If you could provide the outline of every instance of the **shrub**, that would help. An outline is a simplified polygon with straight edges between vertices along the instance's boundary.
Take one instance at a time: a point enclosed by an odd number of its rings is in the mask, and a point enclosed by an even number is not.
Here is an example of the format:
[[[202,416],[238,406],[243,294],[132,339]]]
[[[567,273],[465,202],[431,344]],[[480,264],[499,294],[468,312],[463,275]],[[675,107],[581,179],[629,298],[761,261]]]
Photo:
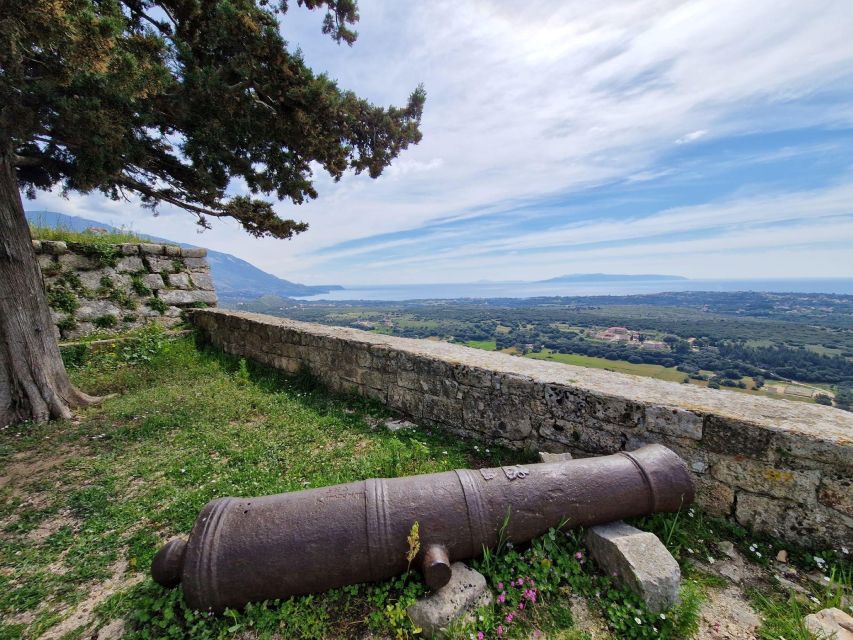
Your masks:
[[[168,310],[168,306],[161,298],[152,297],[146,302],[147,306],[153,310],[159,312],[161,316]]]
[[[145,283],[141,274],[133,274],[131,277],[131,286],[135,293],[140,296],[147,296],[151,295],[152,291]]]
[[[52,286],[48,288],[47,293],[48,303],[50,307],[58,311],[62,311],[69,314],[73,314],[78,309],[80,305],[77,295],[71,290],[64,286],[60,285],[58,286]]]
[[[93,324],[98,328],[105,329],[109,329],[115,327],[117,323],[117,319],[115,315],[109,314],[105,314],[94,319]]]

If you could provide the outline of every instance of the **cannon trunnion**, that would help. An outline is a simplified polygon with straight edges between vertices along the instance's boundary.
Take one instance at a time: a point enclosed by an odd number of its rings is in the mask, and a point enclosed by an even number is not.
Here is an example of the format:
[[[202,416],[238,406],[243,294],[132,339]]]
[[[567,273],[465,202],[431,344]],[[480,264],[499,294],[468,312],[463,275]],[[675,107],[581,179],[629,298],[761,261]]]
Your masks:
[[[649,445],[633,452],[560,462],[449,472],[389,479],[374,479],[309,490],[252,498],[219,498],[204,506],[186,542],[174,538],[156,554],[151,574],[163,587],[182,585],[188,606],[218,612],[252,602],[314,593],[351,584],[384,580],[407,570],[407,538],[415,521],[419,523],[421,550],[413,565],[422,571],[429,586],[437,589],[450,579],[450,563],[478,556],[497,543],[503,523],[505,540],[521,544],[562,524],[567,527],[587,526],[658,512],[674,512],[693,501],[695,485],[685,464],[676,454],[661,445]]]

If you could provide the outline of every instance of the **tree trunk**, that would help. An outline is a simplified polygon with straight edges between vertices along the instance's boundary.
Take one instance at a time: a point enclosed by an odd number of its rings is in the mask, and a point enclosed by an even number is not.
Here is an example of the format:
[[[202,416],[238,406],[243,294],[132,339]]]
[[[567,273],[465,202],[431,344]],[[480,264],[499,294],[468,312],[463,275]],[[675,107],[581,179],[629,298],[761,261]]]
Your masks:
[[[42,278],[22,205],[15,170],[9,154],[0,152],[0,427],[27,420],[40,422],[56,418],[70,418],[72,408],[92,403],[96,399],[77,390],[69,381],[54,335],[54,327],[43,286]]]

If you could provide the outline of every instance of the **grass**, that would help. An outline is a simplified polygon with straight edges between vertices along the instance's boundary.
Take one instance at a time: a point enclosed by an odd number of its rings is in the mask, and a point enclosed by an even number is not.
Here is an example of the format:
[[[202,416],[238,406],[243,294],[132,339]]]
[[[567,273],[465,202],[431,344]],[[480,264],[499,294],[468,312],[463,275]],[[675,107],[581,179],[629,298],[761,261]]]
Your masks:
[[[110,244],[133,243],[144,243],[151,241],[132,232],[123,230],[115,232],[96,233],[89,231],[77,231],[61,227],[49,227],[31,223],[30,227],[31,237],[38,240],[73,242],[89,244]]]
[[[526,354],[529,358],[547,360],[579,366],[611,370],[618,372],[670,381],[680,382],[686,377],[685,373],[679,371],[673,367],[664,367],[660,365],[644,364],[635,364],[620,360],[613,360],[577,354],[561,354],[544,348],[541,352]]]
[[[488,350],[492,351],[496,350],[496,340],[472,340],[464,343],[467,346],[484,350]]]
[[[120,394],[83,412],[76,420],[0,430],[0,476],[10,480],[0,492],[0,639],[35,638],[59,624],[63,638],[76,638],[115,619],[124,619],[126,638],[218,638],[239,634],[247,638],[412,637],[417,635],[404,609],[425,590],[417,574],[373,585],[356,585],[314,596],[258,604],[217,618],[186,609],[179,590],[165,591],[146,577],[151,558],[162,543],[175,535],[187,535],[201,506],[214,497],[270,494],[375,477],[391,477],[469,467],[493,466],[518,462],[520,455],[428,430],[387,431],[382,422],[389,416],[382,406],[359,398],[331,395],[306,376],[293,377],[195,346],[191,338],[169,339],[153,331],[70,361],[74,381],[91,394]],[[580,533],[552,531],[525,548],[505,548],[476,562],[497,594],[500,582],[516,608],[527,587],[507,592],[506,583],[515,576],[536,581],[537,598],[507,626],[504,638],[527,638],[537,629],[559,638],[584,638],[574,627],[566,598],[585,596],[620,638],[682,638],[694,627],[703,587],[699,581],[687,581],[682,605],[670,614],[666,633],[650,636],[654,618],[633,595],[619,588],[581,556]],[[657,516],[643,525],[659,532],[682,562],[687,563],[691,535],[710,541],[707,523],[683,516]],[[482,629],[492,639],[507,613],[504,604],[496,604],[457,632],[464,639]],[[92,618],[63,622],[74,610],[91,610]]]

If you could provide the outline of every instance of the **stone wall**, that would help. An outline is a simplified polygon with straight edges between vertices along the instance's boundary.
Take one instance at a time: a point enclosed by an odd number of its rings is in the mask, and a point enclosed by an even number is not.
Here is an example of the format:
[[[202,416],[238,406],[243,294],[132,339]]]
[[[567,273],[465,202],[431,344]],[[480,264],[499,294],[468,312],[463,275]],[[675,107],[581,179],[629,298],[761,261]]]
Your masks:
[[[127,330],[153,320],[169,327],[179,321],[183,308],[216,305],[217,299],[206,256],[208,250],[201,248],[187,248],[158,244],[127,244],[73,243],[34,240],[33,244],[41,270],[58,338],[74,339],[102,329]]]
[[[659,442],[680,453],[696,476],[699,503],[712,514],[730,516],[746,527],[804,545],[840,547],[853,544],[853,414],[813,404],[772,399],[506,355],[440,342],[383,336],[354,329],[329,327],[256,314],[202,309],[191,314],[191,320],[220,349],[292,372],[304,367],[334,390],[356,392],[379,400],[410,419],[464,436],[515,448],[589,455],[606,454]]]

